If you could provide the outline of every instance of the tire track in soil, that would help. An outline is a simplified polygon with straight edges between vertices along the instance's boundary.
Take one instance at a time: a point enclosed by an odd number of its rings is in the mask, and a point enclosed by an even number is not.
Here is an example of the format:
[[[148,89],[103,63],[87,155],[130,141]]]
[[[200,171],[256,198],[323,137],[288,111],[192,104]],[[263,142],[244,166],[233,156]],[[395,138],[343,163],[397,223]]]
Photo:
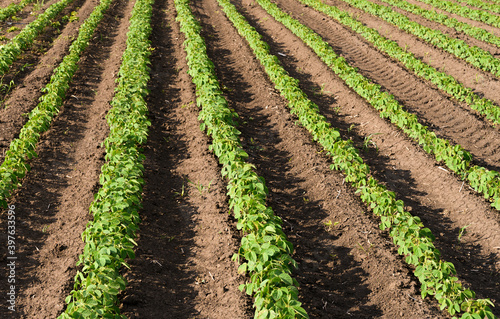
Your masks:
[[[416,282],[388,239],[377,227],[377,222],[364,213],[365,209],[352,189],[344,184],[342,175],[329,170],[329,161],[325,159],[306,131],[293,124],[295,119],[288,112],[285,101],[278,96],[245,42],[237,33],[221,11],[215,0],[196,1],[196,12],[202,23],[207,46],[231,106],[240,116],[240,126],[242,142],[249,155],[249,162],[256,165],[258,174],[264,177],[270,192],[268,203],[284,221],[284,229],[295,247],[294,258],[298,261],[300,269],[294,274],[301,286],[299,299],[312,318],[349,318],[353,316],[364,318],[382,317],[387,318],[400,317],[403,313],[411,318],[441,317],[433,302],[419,300]],[[327,230],[328,221],[340,223]],[[336,103],[331,99],[327,98],[322,103]]]
[[[64,300],[73,287],[73,279],[76,273],[76,263],[84,245],[81,239],[81,235],[90,217],[88,210],[94,193],[98,187],[100,169],[103,163],[104,151],[100,145],[108,135],[109,129],[104,117],[109,107],[109,102],[114,94],[115,76],[121,63],[121,56],[124,49],[129,16],[134,2],[115,1],[111,6],[107,14],[96,31],[96,36],[82,56],[79,68],[74,77],[68,95],[72,97],[66,100],[62,109],[49,130],[43,134],[37,149],[39,157],[32,162],[32,169],[23,185],[16,193],[10,203],[16,205],[17,235],[17,251],[18,261],[16,286],[17,292],[16,309],[19,317],[54,318],[64,310],[65,306]],[[12,315],[2,308],[0,317],[7,318]],[[2,291],[6,291],[6,282],[1,282]],[[4,251],[2,249],[2,264],[6,263]],[[99,33],[108,35],[101,40]],[[7,226],[2,218],[2,229]]]
[[[39,99],[42,95],[41,88],[45,86],[49,81],[54,69],[62,60],[67,53],[72,39],[77,36],[79,27],[88,17],[99,0],[87,0],[85,1],[76,1],[75,5],[82,5],[78,13],[79,20],[66,25],[58,37],[54,41],[50,41],[52,45],[49,50],[42,55],[40,52],[23,53],[23,57],[12,65],[9,73],[4,78],[4,83],[13,80],[18,83],[12,92],[7,96],[4,104],[0,106],[0,161],[3,161],[4,156],[9,147],[12,140],[18,136],[20,130],[27,121],[27,117],[22,115],[28,113],[37,106]],[[51,39],[54,35],[55,29],[41,35],[41,39]],[[21,71],[18,75],[13,75],[13,72],[17,72],[26,63],[36,66],[26,68],[26,71]],[[76,8],[72,6],[64,10],[71,10]],[[36,46],[33,50],[37,51],[40,46]],[[63,11],[62,14],[67,14],[67,11]]]
[[[278,56],[289,73],[301,81],[301,86],[315,101],[334,127],[339,127],[342,135],[350,137],[359,149],[363,149],[367,137],[371,134],[371,139],[377,147],[362,151],[361,155],[372,169],[372,173],[409,206],[406,208],[421,218],[424,223],[437,237],[436,246],[442,253],[444,259],[454,263],[460,279],[481,297],[491,298],[494,302],[499,300],[500,277],[499,273],[500,219],[498,212],[490,208],[488,203],[472,191],[459,180],[435,164],[435,160],[422,151],[419,146],[404,137],[398,129],[379,117],[378,112],[352,91],[295,36],[256,5],[249,1],[245,0],[241,6],[254,27],[262,34],[274,54]],[[336,104],[323,103],[317,94],[320,88],[325,92],[320,95],[334,96]],[[460,229],[469,224],[466,236],[458,240]],[[300,16],[301,6],[291,11]],[[281,7],[285,1],[278,1]],[[287,55],[282,57],[278,52]]]
[[[377,17],[368,14],[363,11],[350,6],[341,0],[324,0],[325,4],[332,5],[350,13],[367,26],[376,30],[387,38],[397,42],[399,46],[403,47],[407,46],[407,50],[412,53],[421,60],[439,70],[444,71],[471,89],[487,98],[500,103],[500,80],[491,74],[477,69],[470,65],[466,62],[446,52],[427,43],[412,35],[407,33]]]
[[[209,139],[199,128],[198,111],[195,102],[194,88],[188,75],[182,43],[184,38],[175,19],[176,12],[172,1],[163,0],[154,5],[152,44],[153,48],[149,101],[151,125],[145,152],[145,182],[143,208],[140,213],[142,219],[137,241],[136,258],[130,261],[131,270],[125,270],[124,275],[129,284],[121,296],[121,312],[129,318],[164,318],[168,312],[168,318],[252,318],[251,299],[237,289],[245,281],[237,272],[238,265],[230,258],[238,250],[240,237],[236,229],[234,219],[230,217],[225,192],[226,186],[214,155],[208,151]]]
[[[337,54],[343,57],[363,75],[379,85],[386,91],[393,95],[408,111],[416,114],[422,123],[426,125],[440,137],[450,140],[452,143],[459,144],[474,155],[475,163],[493,170],[500,171],[500,131],[490,125],[475,114],[464,104],[450,98],[446,94],[439,91],[431,84],[422,80],[365,42],[356,35],[326,16],[296,3],[288,1],[279,3],[288,11],[301,12],[296,15],[298,20],[312,29],[334,48]]]
[[[447,35],[453,38],[459,39],[464,41],[470,46],[476,46],[484,50],[490,52],[494,56],[498,57],[500,54],[500,48],[492,44],[474,38],[464,33],[436,22],[429,20],[419,15],[408,12],[397,7],[389,4],[385,2],[378,0],[370,0],[371,2],[388,7],[392,10],[405,16],[411,20],[424,26],[436,30],[438,30]]]

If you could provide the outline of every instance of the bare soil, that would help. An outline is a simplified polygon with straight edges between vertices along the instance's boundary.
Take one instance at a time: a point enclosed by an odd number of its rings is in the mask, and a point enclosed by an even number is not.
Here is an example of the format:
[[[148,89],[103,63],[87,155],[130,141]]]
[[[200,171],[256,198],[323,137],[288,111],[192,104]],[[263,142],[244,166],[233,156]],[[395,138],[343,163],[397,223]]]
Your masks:
[[[289,112],[286,101],[280,97],[248,46],[223,13],[215,0],[198,0],[192,4],[226,98],[240,117],[241,141],[259,175],[264,177],[269,190],[267,204],[284,220],[283,229],[296,249],[293,256],[300,266],[293,274],[300,284],[299,298],[311,318],[452,318],[431,298],[421,299],[418,281],[385,232],[378,229],[378,221],[337,171],[330,170],[330,160]],[[248,279],[237,272],[238,265],[231,258],[238,249],[241,237],[227,204],[226,185],[216,158],[209,148],[211,141],[199,127],[195,90],[189,75],[173,1],[157,0],[154,6],[149,104],[151,124],[148,141],[145,147],[143,206],[135,259],[129,261],[130,269],[122,269],[129,286],[120,295],[121,311],[127,318],[253,318],[252,299],[237,288]],[[73,288],[77,260],[84,246],[80,236],[91,216],[87,210],[99,186],[99,173],[105,157],[101,144],[109,133],[105,117],[113,94],[134,1],[115,0],[82,58],[62,110],[37,146],[38,158],[31,162],[32,169],[8,204],[15,205],[17,233],[16,314],[0,306],[0,318],[56,318],[65,308],[64,299]],[[428,155],[344,84],[305,44],[251,0],[232,1],[262,36],[290,74],[300,80],[300,86],[344,137],[352,139],[376,177],[405,202],[407,208],[431,229],[444,259],[454,263],[461,283],[497,304],[500,300],[500,216],[485,200]],[[317,32],[365,76],[382,86],[440,136],[462,145],[474,155],[476,163],[500,171],[500,132],[472,111],[409,72],[354,33],[324,15],[295,1],[275,0],[280,7]],[[52,72],[64,56],[79,27],[98,2],[94,0],[77,0],[64,14],[76,10],[80,19],[43,34],[37,41],[43,50],[28,51],[7,75],[16,81],[14,89],[4,96],[4,107],[0,107],[0,157],[26,121],[24,114],[34,108]],[[425,61],[457,78],[488,98],[500,101],[499,80],[479,70],[339,0],[324,0],[358,16],[362,22],[401,44]],[[408,17],[499,54],[497,49],[413,15]],[[6,274],[6,232],[1,231],[0,265]],[[0,229],[7,230],[6,211],[1,212]],[[0,289],[4,297],[9,288],[6,280],[0,279]],[[32,65],[19,71],[26,62]]]

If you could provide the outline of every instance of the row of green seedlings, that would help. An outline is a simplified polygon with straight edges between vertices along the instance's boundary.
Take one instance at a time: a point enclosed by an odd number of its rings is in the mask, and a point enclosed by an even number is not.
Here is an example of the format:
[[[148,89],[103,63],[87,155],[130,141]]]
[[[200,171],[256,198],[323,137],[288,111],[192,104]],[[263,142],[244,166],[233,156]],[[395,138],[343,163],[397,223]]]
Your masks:
[[[280,64],[278,58],[270,54],[267,43],[263,42],[260,35],[245,19],[228,0],[217,0],[225,13],[240,33],[247,41],[278,91],[288,100],[291,112],[297,116],[300,122],[311,134],[314,140],[320,144],[332,158],[332,169],[344,171],[346,181],[351,183],[361,195],[361,199],[372,209],[374,214],[381,217],[380,229],[388,229],[398,249],[399,254],[406,256],[406,261],[415,267],[414,273],[421,282],[421,296],[432,295],[439,301],[442,309],[447,308],[450,314],[465,312],[461,318],[495,318],[489,307],[492,303],[487,299],[475,299],[475,293],[463,287],[454,275],[456,271],[452,263],[441,261],[439,252],[432,243],[434,237],[429,229],[425,228],[419,218],[412,215],[404,210],[404,203],[400,200],[396,200],[394,193],[387,190],[382,184],[372,177],[369,168],[364,162],[350,140],[341,139],[339,131],[333,128],[324,116],[320,114],[318,106],[308,99],[306,95],[299,87],[299,81],[291,77]],[[272,3],[268,0],[257,0],[257,2],[280,21],[288,20],[293,23],[291,18],[283,13]]]
[[[472,9],[452,1],[442,0],[418,0],[420,1],[438,8],[450,13],[456,14],[460,16],[487,24],[496,27],[500,27],[500,17],[485,11]]]
[[[56,16],[74,0],[62,0],[53,4],[37,17],[37,19],[28,24],[23,30],[5,45],[0,46],[0,75],[6,73],[14,61],[16,61],[22,52],[32,45],[35,39]]]
[[[423,17],[431,21],[435,21],[436,22],[464,33],[472,37],[481,41],[487,42],[500,47],[500,37],[482,28],[476,27],[460,21],[453,17],[431,10],[427,10],[417,5],[401,0],[380,0],[382,1],[406,11]]]
[[[451,145],[449,141],[437,137],[435,133],[428,130],[426,126],[420,124],[416,115],[408,113],[392,95],[381,91],[380,86],[372,82],[357,72],[355,68],[349,65],[344,58],[338,56],[330,45],[312,30],[302,25],[298,21],[285,18],[289,16],[282,13],[274,13],[283,17],[283,21],[289,29],[306,43],[320,58],[327,65],[351,88],[378,110],[382,118],[387,118],[401,129],[411,138],[418,142],[427,153],[433,154],[438,162],[443,161],[447,167],[464,180],[467,180],[473,189],[484,195],[485,199],[490,200],[495,209],[500,210],[500,173],[477,165],[472,165],[473,156],[459,145]],[[313,1],[299,0],[309,4],[316,7]],[[273,12],[278,12],[278,8],[273,6]]]
[[[477,68],[494,75],[500,78],[500,60],[496,59],[491,53],[475,46],[470,46],[462,40],[456,39],[449,36],[440,31],[423,26],[411,20],[402,14],[395,11],[388,7],[365,0],[342,0],[350,5],[380,18],[396,26],[406,32],[412,34],[437,47],[457,57],[466,61]]]
[[[17,3],[12,3],[7,6],[7,7],[0,9],[0,21],[3,21],[11,17],[21,10],[27,5],[35,1],[33,0],[22,0],[21,2]]]
[[[29,119],[20,131],[19,137],[11,142],[10,146],[5,155],[4,161],[0,166],[0,206],[7,207],[7,200],[15,189],[20,185],[20,181],[30,169],[28,162],[32,158],[37,156],[35,149],[40,137],[40,134],[48,130],[53,119],[59,112],[65,98],[66,93],[72,78],[77,69],[81,54],[86,48],[93,35],[94,32],[104,13],[109,6],[111,0],[102,0],[99,6],[97,6],[87,20],[81,25],[77,39],[71,45],[69,49],[69,53],[65,56],[60,64],[54,71],[49,83],[42,90],[43,94],[38,105],[29,113]]]
[[[186,39],[184,43],[190,75],[196,87],[197,103],[201,108],[199,118],[202,122],[201,127],[212,139],[211,149],[217,157],[222,167],[222,175],[228,179],[228,189],[229,205],[237,221],[237,228],[244,233],[238,253],[232,258],[241,263],[238,271],[250,275],[250,281],[239,287],[254,298],[255,317],[260,319],[273,318],[309,318],[298,299],[298,282],[290,276],[292,269],[296,267],[296,263],[291,257],[293,246],[287,239],[282,229],[282,220],[265,204],[267,191],[264,179],[256,174],[254,165],[244,162],[248,156],[242,148],[239,139],[240,132],[235,128],[237,114],[229,108],[227,101],[224,97],[215,73],[214,66],[207,55],[205,41],[200,35],[201,27],[194,17],[189,6],[189,0],[176,0],[177,18]]]
[[[134,240],[140,220],[138,212],[141,208],[143,183],[144,157],[141,147],[147,140],[148,128],[151,124],[148,118],[148,110],[145,98],[148,93],[149,69],[151,49],[149,38],[152,30],[151,21],[153,0],[137,0],[130,17],[126,45],[118,75],[118,83],[114,98],[111,102],[112,107],[106,117],[111,132],[104,142],[106,153],[105,158],[106,162],[101,169],[100,182],[101,186],[90,207],[93,220],[88,223],[82,235],[85,246],[77,264],[82,266],[75,276],[74,288],[66,299],[67,308],[58,318],[83,318],[87,319],[106,318],[127,318],[120,314],[118,295],[126,286],[126,281],[120,272],[121,266],[129,267],[124,260],[135,257],[133,248],[136,244]]]
[[[451,76],[443,72],[441,72],[414,56],[414,54],[399,46],[396,41],[389,40],[383,36],[376,30],[368,27],[353,17],[347,12],[341,10],[337,7],[327,5],[318,0],[299,0],[300,2],[326,14],[357,33],[381,51],[387,54],[394,59],[400,62],[409,70],[413,72],[418,76],[429,81],[445,92],[449,94],[459,101],[465,102],[474,110],[495,124],[500,124],[500,108],[491,100],[481,97],[471,89],[466,87]]]
[[[457,2],[465,4],[478,8],[497,13],[500,13],[500,6],[497,4],[488,3],[488,2],[481,0],[460,0]]]

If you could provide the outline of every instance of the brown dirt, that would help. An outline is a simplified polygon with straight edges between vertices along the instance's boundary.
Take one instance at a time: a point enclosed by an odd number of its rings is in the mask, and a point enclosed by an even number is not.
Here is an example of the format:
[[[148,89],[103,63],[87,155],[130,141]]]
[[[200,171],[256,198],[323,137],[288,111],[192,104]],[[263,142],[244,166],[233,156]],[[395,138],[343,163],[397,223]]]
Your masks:
[[[288,112],[286,103],[273,88],[251,50],[222,13],[215,0],[193,1],[194,13],[200,20],[212,59],[230,105],[240,114],[241,140],[259,174],[265,178],[269,191],[268,204],[284,221],[283,228],[295,248],[294,257],[300,265],[294,274],[300,284],[300,300],[312,318],[450,318],[432,298],[420,298],[419,284],[385,232],[379,230],[378,223],[340,173],[329,170],[330,161]],[[241,238],[227,207],[226,186],[216,159],[208,149],[210,141],[200,129],[194,89],[189,78],[182,43],[184,38],[175,19],[173,1],[157,1],[154,8],[149,106],[152,125],[145,151],[144,197],[136,257],[123,272],[129,284],[120,296],[122,313],[129,318],[253,318],[252,299],[239,291],[237,287],[247,279],[237,273],[237,264],[231,260]],[[87,210],[99,185],[98,178],[104,152],[100,145],[109,132],[104,117],[109,107],[126,38],[127,22],[134,2],[115,1],[82,60],[61,113],[38,145],[39,158],[31,162],[33,168],[10,202],[16,206],[18,238],[17,309],[20,318],[54,318],[65,308],[64,299],[72,288],[76,262],[83,246],[80,236],[90,216]],[[345,85],[303,43],[250,0],[233,1],[268,42],[287,70],[301,81],[302,89],[318,104],[322,113],[362,150],[362,155],[373,171],[437,236],[436,244],[445,259],[455,263],[461,281],[481,296],[500,301],[500,216],[487,202],[438,164]],[[500,170],[499,133],[467,108],[406,71],[356,35],[326,17],[293,1],[277,0],[278,4],[324,37],[333,47],[364,74],[387,90],[440,135],[469,148],[481,164]],[[22,114],[31,111],[51,73],[67,51],[70,39],[98,1],[80,0],[80,21],[66,25],[53,45],[56,33],[45,40],[45,55],[30,53],[24,58],[36,65],[15,78],[18,84],[0,110],[0,155],[26,122]],[[360,15],[361,21],[398,41],[423,58],[461,79],[485,96],[500,100],[498,79],[478,71],[369,15],[363,14],[336,0],[325,0]],[[0,262],[6,270],[5,247],[2,243]],[[0,307],[0,318],[12,317],[5,307]],[[0,289],[5,296],[7,282],[0,280]],[[5,211],[0,227],[6,229]],[[461,228],[468,225],[465,233],[458,239]],[[23,65],[17,63],[10,75]],[[479,73],[480,81],[472,80]],[[374,143],[365,143],[367,136]]]

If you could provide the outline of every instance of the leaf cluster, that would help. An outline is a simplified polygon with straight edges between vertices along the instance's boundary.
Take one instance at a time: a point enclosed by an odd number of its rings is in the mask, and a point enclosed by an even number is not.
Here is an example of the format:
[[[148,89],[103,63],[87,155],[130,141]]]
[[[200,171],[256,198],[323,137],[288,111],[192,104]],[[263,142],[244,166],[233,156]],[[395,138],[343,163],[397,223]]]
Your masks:
[[[229,108],[227,101],[224,97],[215,73],[213,64],[207,56],[205,43],[200,34],[201,27],[195,19],[189,6],[189,0],[176,0],[177,19],[185,36],[184,48],[187,54],[188,71],[196,87],[197,103],[201,108],[199,118],[202,122],[201,127],[212,139],[211,148],[222,166],[222,175],[228,179],[228,193],[230,207],[237,221],[237,227],[244,233],[238,253],[232,258],[241,262],[239,271],[250,275],[250,281],[239,287],[248,294],[254,296],[255,318],[309,318],[298,300],[298,282],[289,275],[297,263],[290,257],[293,251],[292,243],[288,242],[281,226],[282,222],[265,203],[267,191],[264,180],[255,173],[253,165],[244,161],[248,156],[242,148],[238,137],[240,133],[235,127],[237,114]]]
[[[454,276],[455,270],[453,264],[440,260],[440,254],[433,244],[434,237],[429,229],[425,228],[420,220],[404,210],[404,203],[400,200],[396,200],[394,193],[389,191],[370,175],[369,169],[349,140],[342,140],[339,132],[328,123],[325,117],[320,114],[317,106],[300,90],[297,80],[291,77],[281,66],[276,56],[270,55],[267,45],[261,40],[261,36],[239,15],[234,17],[236,9],[226,0],[219,0],[226,14],[230,18],[240,34],[245,37],[276,88],[290,103],[291,112],[297,115],[301,124],[311,133],[314,140],[321,144],[333,160],[332,169],[342,170],[345,175],[345,180],[355,187],[363,200],[381,220],[380,228],[388,230],[398,248],[398,253],[405,256],[408,263],[416,267],[415,273],[422,284],[422,295],[434,295],[441,305],[453,314],[464,310],[468,316],[480,315],[494,318],[489,308],[490,300],[476,300],[473,292],[463,287]],[[329,52],[328,46],[313,35],[311,31],[283,12],[274,4],[268,0],[256,0],[267,12],[306,42],[310,41],[316,52]],[[345,72],[351,70],[350,76],[356,75],[342,58],[336,58],[338,68]],[[365,91],[375,93],[378,87],[368,87]],[[359,76],[354,79],[360,80]]]
[[[126,281],[120,273],[120,267],[127,266],[125,259],[135,257],[133,249],[136,244],[134,240],[140,219],[138,211],[141,207],[143,164],[144,156],[140,147],[146,140],[150,123],[147,116],[148,112],[145,98],[148,93],[150,43],[152,7],[153,0],[138,0],[135,4],[131,15],[126,49],[122,57],[122,62],[119,72],[118,85],[113,99],[111,103],[112,107],[106,116],[111,131],[104,143],[106,151],[105,162],[101,169],[100,182],[101,186],[90,207],[90,211],[94,218],[87,225],[81,237],[85,243],[84,251],[80,256],[78,264],[83,266],[76,276],[73,290],[66,300],[68,304],[66,311],[58,318],[121,318],[117,295],[126,287]],[[92,14],[95,18],[94,28],[100,20],[112,1],[103,0]],[[93,31],[89,29],[87,34],[91,35]]]

